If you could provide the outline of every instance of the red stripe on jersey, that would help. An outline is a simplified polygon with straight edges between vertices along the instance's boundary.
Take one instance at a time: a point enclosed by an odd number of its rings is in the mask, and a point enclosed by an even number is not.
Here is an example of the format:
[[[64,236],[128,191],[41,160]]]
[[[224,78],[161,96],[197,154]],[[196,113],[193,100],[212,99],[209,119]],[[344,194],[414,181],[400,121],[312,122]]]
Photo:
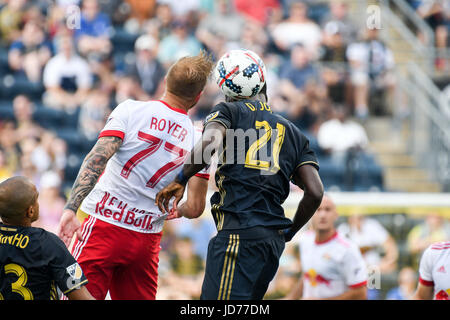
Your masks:
[[[434,286],[434,282],[432,281],[424,280],[423,278],[419,277],[419,282],[424,285],[427,286]]]
[[[338,236],[338,234],[335,230],[335,233],[329,238],[321,241],[317,241],[317,239],[315,239],[315,243],[318,244],[323,244],[328,242],[332,240]]]
[[[162,100],[156,100],[162,103],[170,109],[177,112],[187,115],[187,111],[183,109],[178,108],[170,106],[169,104]]]
[[[105,137],[107,137],[112,136],[121,138],[123,141],[125,134],[125,133],[121,131],[117,130],[105,130],[100,133],[98,138]]]
[[[367,281],[362,281],[364,282],[357,283],[349,286],[349,288],[352,288],[353,289],[365,286],[367,283]]]
[[[209,180],[210,175],[208,174],[202,173],[198,173],[194,175],[197,177],[204,178],[204,179]]]

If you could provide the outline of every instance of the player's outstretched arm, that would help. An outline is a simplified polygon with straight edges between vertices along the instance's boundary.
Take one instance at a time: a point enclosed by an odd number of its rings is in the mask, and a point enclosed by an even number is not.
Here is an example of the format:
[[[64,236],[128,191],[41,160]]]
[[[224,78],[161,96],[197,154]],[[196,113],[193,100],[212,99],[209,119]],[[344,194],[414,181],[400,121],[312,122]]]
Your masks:
[[[207,191],[208,189],[208,180],[204,178],[194,176],[189,179],[187,190],[187,200],[182,204],[178,207],[174,206],[174,209],[176,216],[168,218],[167,219],[184,216],[189,219],[197,218],[202,215],[205,208]]]
[[[307,223],[316,211],[320,204],[321,203],[324,191],[320,177],[316,168],[311,165],[306,164],[297,168],[294,177],[294,182],[304,190],[304,194],[302,199],[300,202],[294,217],[292,226],[285,233],[285,237],[286,241],[290,241],[295,234]]]
[[[179,201],[182,199],[186,185],[189,179],[209,164],[214,153],[216,152],[223,142],[226,130],[225,126],[217,122],[209,122],[206,126],[201,139],[194,147],[187,162],[180,173],[175,179],[175,180],[157,194],[155,199],[155,203],[163,213],[170,212],[168,205],[172,197],[175,197],[174,206],[177,206]]]
[[[80,223],[76,217],[76,212],[83,201],[93,188],[104,170],[108,161],[120,147],[122,144],[122,138],[109,136],[99,138],[92,150],[86,156],[81,166],[80,170],[74,183],[68,200],[64,208],[58,229],[58,235],[68,247],[69,245],[74,233],[76,233],[79,238],[81,237],[79,230],[81,226]]]
[[[69,300],[96,300],[90,293],[85,286],[82,286],[82,287],[76,290],[74,290],[67,294]]]

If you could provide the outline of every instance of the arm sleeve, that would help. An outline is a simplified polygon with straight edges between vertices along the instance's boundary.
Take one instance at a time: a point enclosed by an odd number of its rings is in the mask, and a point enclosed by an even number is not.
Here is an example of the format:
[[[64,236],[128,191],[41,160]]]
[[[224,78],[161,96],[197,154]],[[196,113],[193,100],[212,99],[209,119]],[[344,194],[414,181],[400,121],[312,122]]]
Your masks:
[[[209,180],[210,176],[210,165],[207,165],[207,166],[194,175],[197,177],[204,178],[204,179]],[[195,141],[196,143],[201,140],[202,136],[202,132],[201,128],[197,127],[194,128],[195,132]]]
[[[227,129],[231,129],[233,127],[234,121],[233,113],[231,109],[231,106],[225,103],[221,103],[213,107],[213,108],[210,113],[205,119],[204,127],[205,126],[211,122],[216,122],[220,123],[226,127]]]
[[[367,285],[367,271],[365,262],[359,250],[356,245],[351,245],[344,256],[342,265],[344,277],[346,285],[350,288],[356,288]]]
[[[424,252],[421,258],[419,268],[419,282],[424,285],[427,286],[434,286],[434,283],[432,275],[432,252],[430,247],[428,247]]]
[[[103,129],[99,134],[99,138],[107,136],[115,136],[120,138],[124,140],[127,127],[128,123],[128,119],[129,115],[127,105],[127,100],[118,105],[111,113],[107,120],[107,121]]]
[[[296,161],[296,165],[293,174],[297,168],[303,165],[309,164],[313,166],[319,171],[319,164],[316,156],[314,151],[309,147],[309,142],[308,138],[295,127],[293,127],[294,132],[296,136],[295,138],[297,141],[296,146],[297,144]]]
[[[63,293],[66,294],[88,283],[88,281],[79,265],[70,253],[63,242],[54,234],[49,233],[45,241],[42,245],[44,254],[50,257],[48,266],[50,270],[50,273],[52,278]]]

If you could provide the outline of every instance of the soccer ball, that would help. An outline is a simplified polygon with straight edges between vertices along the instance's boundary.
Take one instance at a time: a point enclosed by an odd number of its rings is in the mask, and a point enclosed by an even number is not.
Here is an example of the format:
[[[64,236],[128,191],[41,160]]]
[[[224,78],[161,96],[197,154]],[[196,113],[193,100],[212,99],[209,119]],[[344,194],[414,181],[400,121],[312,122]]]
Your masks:
[[[215,79],[219,87],[225,95],[231,97],[239,99],[245,99],[253,97],[258,94],[265,84],[266,70],[264,63],[258,55],[252,51],[244,49],[240,49],[236,50],[232,50],[223,55],[217,63],[214,74],[215,74]]]

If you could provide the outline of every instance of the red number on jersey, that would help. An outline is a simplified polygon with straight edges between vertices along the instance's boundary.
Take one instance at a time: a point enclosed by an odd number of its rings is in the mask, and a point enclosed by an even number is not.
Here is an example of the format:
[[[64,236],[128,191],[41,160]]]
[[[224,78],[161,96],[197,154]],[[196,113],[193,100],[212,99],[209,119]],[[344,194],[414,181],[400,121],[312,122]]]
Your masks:
[[[162,140],[156,137],[146,133],[139,131],[138,134],[138,139],[149,143],[149,146],[143,150],[142,150],[137,153],[126,162],[121,172],[121,177],[128,178],[131,172],[135,166],[143,160],[156,152],[160,148],[162,144]],[[165,150],[178,156],[172,161],[167,163],[156,171],[154,175],[149,179],[146,185],[147,187],[154,188],[161,179],[170,172],[177,168],[184,163],[186,157],[188,153],[187,151],[172,144],[168,142],[165,142],[164,147]]]

